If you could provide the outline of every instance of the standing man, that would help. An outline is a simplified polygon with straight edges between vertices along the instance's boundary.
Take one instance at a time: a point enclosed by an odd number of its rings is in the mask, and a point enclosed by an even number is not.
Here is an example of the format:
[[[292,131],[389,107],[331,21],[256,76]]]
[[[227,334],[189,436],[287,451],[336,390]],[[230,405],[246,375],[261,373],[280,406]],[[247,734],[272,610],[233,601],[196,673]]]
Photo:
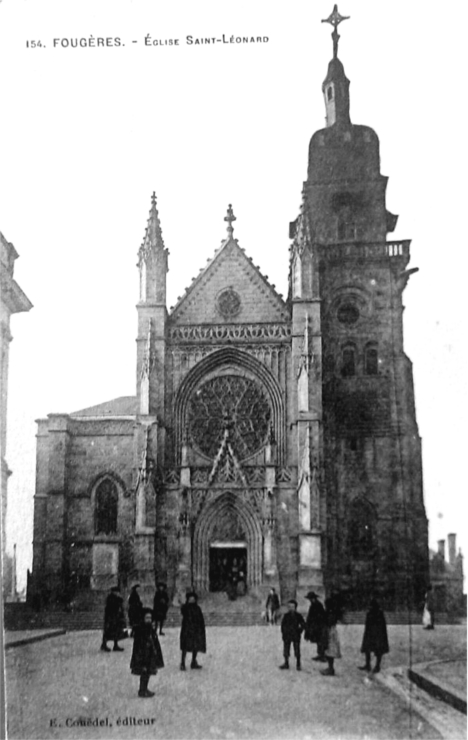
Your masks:
[[[185,662],[187,652],[192,652],[191,669],[200,669],[203,667],[197,663],[197,653],[206,653],[206,634],[203,614],[197,602],[198,598],[195,592],[189,592],[186,596],[186,603],[181,606],[182,621],[180,637],[181,661],[180,670],[185,671],[186,669]]]
[[[109,652],[110,648],[106,645],[108,640],[114,640],[113,651],[123,651],[123,648],[118,646],[118,641],[127,636],[125,631],[126,625],[123,603],[123,599],[120,593],[120,588],[116,586],[112,588],[106,600],[104,619],[104,624],[103,637],[101,646],[101,650]]]
[[[310,602],[310,606],[306,620],[306,626],[304,636],[305,640],[317,644],[317,655],[312,659],[315,661],[326,662],[325,654],[325,650],[327,646],[327,627],[325,610],[316,593],[311,590],[306,597]]]
[[[293,645],[294,652],[296,659],[296,667],[299,672],[301,669],[300,643],[301,635],[305,628],[305,623],[301,614],[297,612],[297,601],[290,599],[287,604],[288,610],[282,620],[281,627],[282,637],[284,645],[284,662],[279,669],[289,669],[289,661],[291,642]]]
[[[376,599],[372,599],[370,603],[370,608],[367,613],[365,627],[361,649],[361,653],[365,653],[365,666],[359,666],[359,670],[371,671],[371,653],[374,653],[376,657],[376,663],[372,672],[377,673],[380,671],[382,656],[389,652],[389,648],[385,616]]]
[[[153,608],[153,619],[156,624],[156,631],[159,624],[159,634],[164,636],[163,627],[166,618],[169,605],[169,598],[165,584],[161,582],[157,584],[157,589],[154,597]]]
[[[132,588],[128,600],[128,615],[129,623],[132,629],[132,637],[134,634],[134,632],[136,625],[137,627],[142,620],[143,616],[143,607],[140,596],[137,590],[141,584],[136,583]]]

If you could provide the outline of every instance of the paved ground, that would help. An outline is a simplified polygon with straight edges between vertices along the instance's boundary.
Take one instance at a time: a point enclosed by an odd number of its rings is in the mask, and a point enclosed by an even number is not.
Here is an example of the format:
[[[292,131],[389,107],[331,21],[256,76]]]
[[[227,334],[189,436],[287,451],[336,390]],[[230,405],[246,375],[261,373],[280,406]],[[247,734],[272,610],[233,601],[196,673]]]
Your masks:
[[[363,627],[351,625],[341,627],[343,659],[337,662],[337,676],[328,679],[319,674],[320,665],[312,661],[313,647],[303,643],[303,671],[278,671],[282,659],[279,629],[266,627],[234,628],[210,628],[208,632],[208,653],[200,659],[204,666],[202,671],[179,672],[178,630],[168,629],[165,637],[161,638],[166,666],[149,684],[157,692],[153,699],[142,700],[137,697],[137,679],[129,673],[131,642],[127,640],[124,653],[103,653],[99,651],[100,634],[95,632],[73,633],[9,650],[7,656],[9,738],[25,740],[53,738],[160,738],[164,740],[262,738],[314,740],[328,738],[398,739],[443,737],[427,721],[414,712],[414,707],[386,689],[384,685],[356,669],[362,662],[359,650]],[[416,627],[390,626],[389,631],[391,654],[384,659],[384,669],[390,673],[393,666],[407,665],[410,651],[414,663],[436,660],[466,659],[466,628],[461,626],[442,626],[430,633]],[[86,721],[103,722],[102,726],[82,726]]]

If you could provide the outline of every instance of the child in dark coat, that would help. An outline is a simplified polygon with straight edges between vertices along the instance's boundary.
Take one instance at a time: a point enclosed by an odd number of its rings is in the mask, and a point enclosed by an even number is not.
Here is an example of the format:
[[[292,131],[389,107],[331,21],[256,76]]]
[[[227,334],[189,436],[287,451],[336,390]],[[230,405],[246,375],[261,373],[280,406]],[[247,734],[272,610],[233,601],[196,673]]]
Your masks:
[[[301,614],[297,612],[297,601],[291,600],[287,603],[288,609],[281,622],[281,629],[284,646],[284,662],[279,669],[289,669],[289,661],[291,642],[293,645],[294,652],[296,659],[296,664],[297,670],[301,670],[301,662],[300,645],[301,635],[305,628],[305,622]]]
[[[133,651],[130,666],[132,674],[140,676],[140,683],[138,696],[142,698],[148,698],[154,696],[154,692],[148,690],[149,679],[151,675],[156,675],[158,669],[164,667],[164,663],[161,649],[157,634],[152,622],[152,611],[149,609],[144,609],[143,614],[143,622],[138,625],[134,628],[134,638]]]

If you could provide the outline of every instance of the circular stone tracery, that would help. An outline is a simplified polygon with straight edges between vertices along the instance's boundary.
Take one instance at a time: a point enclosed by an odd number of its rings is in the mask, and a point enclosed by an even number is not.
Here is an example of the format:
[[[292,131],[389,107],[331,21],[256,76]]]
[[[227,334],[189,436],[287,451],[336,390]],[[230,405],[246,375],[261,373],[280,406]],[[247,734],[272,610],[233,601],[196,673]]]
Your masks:
[[[243,459],[254,454],[264,446],[269,430],[271,414],[268,402],[261,387],[251,379],[235,375],[226,375],[209,380],[200,386],[193,394],[188,407],[188,426],[192,442],[206,456],[213,459],[219,451],[226,428],[229,432],[229,441],[238,459]]]
[[[241,306],[241,299],[237,292],[230,288],[223,291],[217,298],[217,305],[220,312],[225,318],[230,318],[235,316],[239,313]]]

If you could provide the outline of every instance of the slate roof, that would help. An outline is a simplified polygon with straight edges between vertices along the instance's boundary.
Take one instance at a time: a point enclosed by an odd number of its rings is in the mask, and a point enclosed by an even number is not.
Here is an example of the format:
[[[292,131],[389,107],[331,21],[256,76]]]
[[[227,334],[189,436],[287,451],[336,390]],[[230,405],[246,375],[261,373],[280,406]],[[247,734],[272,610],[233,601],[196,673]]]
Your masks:
[[[137,401],[136,396],[125,396],[113,399],[106,402],[71,413],[70,416],[74,417],[111,416],[132,416],[137,414]]]

